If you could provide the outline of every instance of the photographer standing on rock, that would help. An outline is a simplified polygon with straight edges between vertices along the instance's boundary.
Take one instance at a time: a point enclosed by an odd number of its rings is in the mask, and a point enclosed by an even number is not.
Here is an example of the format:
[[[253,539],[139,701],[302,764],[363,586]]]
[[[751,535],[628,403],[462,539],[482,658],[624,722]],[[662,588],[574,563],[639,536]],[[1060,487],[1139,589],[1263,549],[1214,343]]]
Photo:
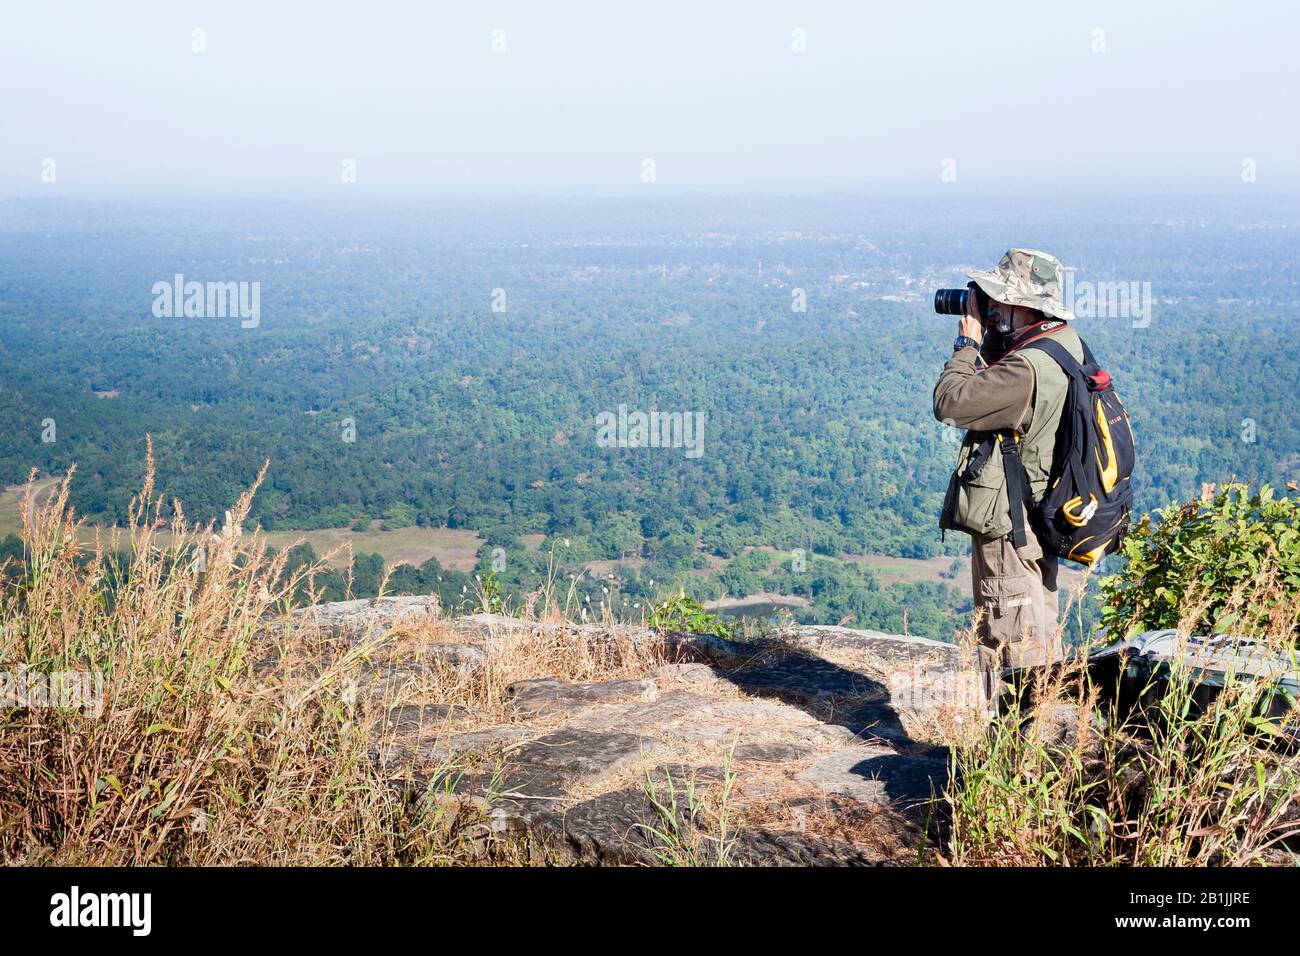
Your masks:
[[[1037,502],[1045,495],[1055,455],[1058,430],[1066,404],[1069,376],[1045,350],[1023,346],[1047,337],[1061,344],[1078,363],[1084,360],[1084,348],[1077,334],[1066,323],[1075,317],[1061,300],[1062,266],[1055,257],[1035,250],[1010,249],[994,271],[972,272],[968,290],[941,290],[935,298],[938,312],[961,314],[953,355],[945,366],[932,394],[935,418],[951,426],[967,430],[941,513],[940,528],[962,530],[971,534],[974,605],[978,615],[978,662],[988,698],[995,696],[1000,668],[1044,664],[1062,657],[1058,619],[1058,556],[1047,551],[1025,508],[1022,482],[1027,481],[1029,495]]]

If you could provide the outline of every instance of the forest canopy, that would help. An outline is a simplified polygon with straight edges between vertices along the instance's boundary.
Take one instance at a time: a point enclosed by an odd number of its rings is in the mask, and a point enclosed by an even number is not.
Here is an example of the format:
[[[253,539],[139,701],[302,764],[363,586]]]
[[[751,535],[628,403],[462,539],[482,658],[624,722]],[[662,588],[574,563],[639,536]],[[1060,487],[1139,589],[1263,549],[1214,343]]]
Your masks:
[[[0,478],[8,485],[78,467],[72,500],[93,523],[120,523],[143,473],[145,435],[153,435],[160,486],[195,518],[219,518],[268,458],[272,464],[251,516],[265,530],[414,527],[472,529],[485,539],[480,568],[490,572],[494,547],[509,555],[512,582],[523,589],[560,543],[566,568],[593,561],[620,561],[620,583],[692,584],[701,595],[816,591],[806,616],[895,628],[908,601],[925,633],[941,636],[963,603],[942,582],[886,588],[842,556],[956,557],[967,545],[960,536],[941,539],[935,519],[959,437],[932,419],[929,393],[954,335],[954,322],[931,314],[928,295],[1020,243],[1051,249],[1084,280],[1148,281],[1155,293],[1147,324],[1120,317],[1081,319],[1077,327],[1118,383],[1140,444],[1136,482],[1140,511],[1196,496],[1203,481],[1284,481],[1296,476],[1300,438],[1291,395],[1300,348],[1291,332],[1295,313],[1298,204],[1189,203],[1011,209],[995,203],[966,205],[820,200],[521,203],[517,208],[216,205],[161,207],[8,201],[0,220]],[[199,281],[259,283],[261,320],[155,316],[151,289],[180,273]],[[599,441],[599,420],[621,409],[698,416],[702,452]],[[750,554],[810,555],[813,560],[791,580]],[[444,568],[406,566],[393,584],[425,590]],[[354,591],[382,574],[383,559],[357,557]],[[1008,235],[1007,221],[1036,223],[1031,235]],[[523,546],[522,535],[545,535],[541,549]]]

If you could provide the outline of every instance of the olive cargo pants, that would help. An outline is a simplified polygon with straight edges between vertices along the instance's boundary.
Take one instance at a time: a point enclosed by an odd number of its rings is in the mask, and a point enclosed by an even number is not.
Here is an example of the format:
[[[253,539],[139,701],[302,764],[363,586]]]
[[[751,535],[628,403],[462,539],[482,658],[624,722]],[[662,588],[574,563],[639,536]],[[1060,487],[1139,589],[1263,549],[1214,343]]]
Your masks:
[[[1029,541],[1025,548],[1017,552],[1007,535],[999,537],[972,535],[972,571],[974,606],[977,612],[982,611],[977,638],[977,664],[987,699],[992,700],[996,693],[1000,668],[1044,664],[1061,659],[1063,652],[1058,625],[1059,604],[1057,586],[1058,558],[1044,554],[1031,529],[1027,529]]]

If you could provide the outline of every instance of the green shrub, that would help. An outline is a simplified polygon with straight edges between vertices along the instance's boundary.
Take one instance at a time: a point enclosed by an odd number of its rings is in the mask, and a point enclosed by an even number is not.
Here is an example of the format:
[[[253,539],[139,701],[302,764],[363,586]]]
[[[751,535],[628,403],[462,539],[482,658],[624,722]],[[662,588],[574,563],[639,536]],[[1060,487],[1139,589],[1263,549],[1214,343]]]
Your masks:
[[[1103,623],[1115,640],[1138,631],[1173,628],[1195,607],[1192,625],[1196,632],[1233,631],[1245,633],[1281,627],[1300,637],[1300,501],[1295,496],[1277,497],[1267,484],[1254,493],[1248,484],[1229,483],[1210,499],[1194,501],[1157,511],[1158,521],[1145,514],[1128,535],[1121,551],[1127,562],[1121,573],[1103,581]],[[1266,567],[1270,586],[1282,596],[1281,602],[1244,601],[1242,594],[1259,588]],[[1288,621],[1275,621],[1279,607],[1290,608]]]
[[[696,601],[682,592],[660,604],[654,606],[647,622],[649,626],[656,629],[678,633],[705,634],[726,639],[734,636],[734,627],[716,615],[712,614]]]

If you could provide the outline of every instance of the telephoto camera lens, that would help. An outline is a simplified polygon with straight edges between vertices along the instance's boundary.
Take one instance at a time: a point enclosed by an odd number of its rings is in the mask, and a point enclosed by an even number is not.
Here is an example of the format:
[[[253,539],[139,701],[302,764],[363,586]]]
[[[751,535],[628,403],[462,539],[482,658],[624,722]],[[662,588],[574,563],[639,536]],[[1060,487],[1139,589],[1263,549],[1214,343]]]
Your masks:
[[[934,309],[936,313],[946,315],[961,315],[966,312],[969,293],[968,287],[960,289],[940,289],[935,292]]]

